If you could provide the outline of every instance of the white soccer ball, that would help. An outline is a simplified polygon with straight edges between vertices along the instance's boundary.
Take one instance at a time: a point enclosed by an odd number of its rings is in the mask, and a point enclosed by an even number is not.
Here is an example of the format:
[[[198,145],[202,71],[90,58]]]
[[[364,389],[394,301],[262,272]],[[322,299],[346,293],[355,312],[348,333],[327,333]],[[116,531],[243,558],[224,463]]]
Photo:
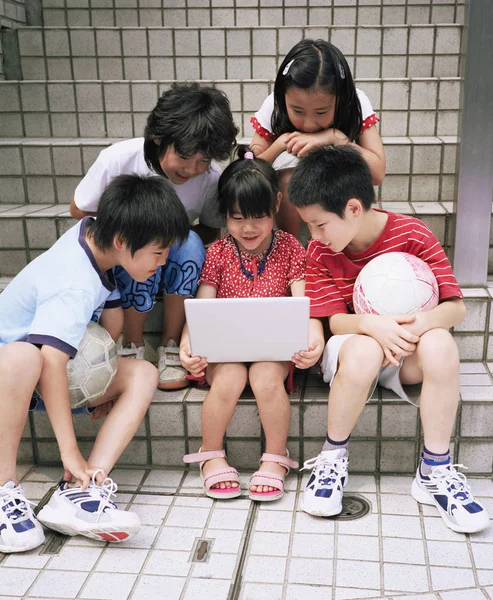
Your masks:
[[[118,359],[116,345],[108,332],[101,326],[91,321],[87,327],[86,332],[80,344],[79,349],[75,357],[67,361],[67,371],[70,403],[71,409],[86,405],[90,405],[104,395],[112,383],[116,374]]]
[[[436,279],[429,265],[414,255],[401,252],[384,253],[370,261],[360,272],[355,283],[353,293],[353,306],[356,314],[377,314],[382,315],[405,314],[411,314],[432,309],[439,303],[439,291]]]

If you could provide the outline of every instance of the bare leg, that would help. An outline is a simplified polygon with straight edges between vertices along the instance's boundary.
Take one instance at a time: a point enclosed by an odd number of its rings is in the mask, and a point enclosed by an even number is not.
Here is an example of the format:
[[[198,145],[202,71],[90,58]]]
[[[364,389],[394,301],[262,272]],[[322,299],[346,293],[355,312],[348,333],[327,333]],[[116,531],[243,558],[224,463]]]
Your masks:
[[[0,348],[0,443],[0,486],[11,480],[17,483],[16,467],[17,455],[21,437],[27,416],[32,393],[41,373],[42,365],[42,359],[40,351],[30,343],[22,342],[15,342]]]
[[[176,294],[163,294],[163,308],[164,312],[163,317],[163,331],[161,337],[161,345],[166,346],[166,343],[171,339],[178,343],[179,343],[185,322],[185,317],[184,302],[187,297]]]
[[[118,399],[105,419],[97,435],[95,443],[88,460],[89,464],[100,467],[108,474],[134,436],[153,398],[157,386],[158,376],[157,369],[147,361],[139,361],[127,358],[119,358],[118,369],[115,379],[105,396],[100,399],[98,404],[102,404],[118,395]]]
[[[131,342],[135,343],[136,346],[144,346],[144,338],[143,333],[145,322],[147,318],[147,312],[140,312],[131,307],[124,310],[123,344],[124,346]]]
[[[339,353],[339,366],[330,391],[328,410],[328,436],[335,441],[342,441],[348,438],[365,406],[371,386],[378,374],[383,358],[383,350],[376,340],[368,336],[360,335],[353,335],[344,342]]]
[[[284,382],[289,372],[289,365],[285,362],[261,362],[252,364],[249,373],[249,380],[257,402],[261,422],[265,432],[266,440],[266,452],[281,455],[286,455],[286,444],[290,422],[291,410],[289,398],[284,386]],[[260,467],[259,471],[266,471],[275,473],[282,477],[286,474],[286,469],[277,463],[265,462]],[[273,491],[274,487],[266,486],[253,486],[249,489],[255,492],[264,492]]]
[[[278,181],[279,189],[282,194],[282,198],[278,214],[276,216],[276,221],[279,228],[293,235],[299,240],[301,225],[301,219],[295,207],[289,202],[288,187],[292,172],[291,168],[278,172]]]
[[[443,329],[432,329],[421,336],[415,352],[405,359],[401,371],[401,382],[405,384],[413,384],[423,381],[420,405],[420,412],[424,433],[424,442],[427,449],[433,453],[440,454],[446,453],[449,449],[450,440],[458,406],[460,391],[460,368],[458,348],[453,338],[449,332]]]
[[[243,363],[222,363],[207,367],[207,379],[211,388],[204,401],[202,408],[202,452],[223,449],[223,439],[239,398],[247,382],[247,369]],[[228,463],[224,458],[208,460],[204,465],[203,472],[205,476],[217,468],[227,467]],[[231,487],[231,480],[212,486],[214,488],[226,489]]]

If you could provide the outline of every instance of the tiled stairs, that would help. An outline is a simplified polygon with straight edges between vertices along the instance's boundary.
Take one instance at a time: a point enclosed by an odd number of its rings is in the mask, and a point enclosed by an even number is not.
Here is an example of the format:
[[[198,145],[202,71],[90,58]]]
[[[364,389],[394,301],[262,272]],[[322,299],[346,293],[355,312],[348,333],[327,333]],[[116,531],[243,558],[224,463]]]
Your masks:
[[[44,27],[19,24],[4,48],[4,73],[11,78],[0,82],[0,286],[49,246],[73,223],[67,208],[75,188],[102,148],[121,138],[141,135],[145,119],[160,93],[174,80],[202,80],[227,92],[243,140],[252,137],[249,119],[272,89],[276,68],[285,53],[303,36],[330,40],[345,53],[359,87],[367,93],[379,117],[387,156],[387,176],[377,191],[380,206],[415,215],[428,223],[450,255],[455,228],[454,199],[460,84],[460,46],[464,8],[461,0],[197,0],[43,0]],[[493,361],[493,336],[490,343],[490,291],[486,288],[466,290],[467,320],[454,330],[463,361],[463,400],[454,439],[455,459],[467,464],[473,473],[491,474],[493,449],[493,381],[487,361]],[[416,410],[380,391],[365,411],[352,440],[352,466],[355,471],[413,472],[419,446],[420,428]],[[122,457],[121,464],[148,465],[180,465],[184,452],[197,449],[200,432],[200,402],[205,394],[195,389],[169,393],[159,392],[137,436]],[[302,460],[316,454],[325,430],[327,388],[311,375],[299,374],[299,391],[292,396],[293,413],[289,446],[292,455]],[[241,400],[227,435],[228,451],[237,467],[255,467],[261,448],[261,432],[254,401],[247,393]],[[56,445],[46,414],[31,415],[22,440],[21,459],[49,464],[59,459]],[[89,445],[99,426],[78,415],[74,421],[81,446]],[[154,342],[160,327],[160,303],[147,322],[149,341]],[[22,20],[22,0],[0,0],[0,16],[2,5],[16,4],[17,21]]]

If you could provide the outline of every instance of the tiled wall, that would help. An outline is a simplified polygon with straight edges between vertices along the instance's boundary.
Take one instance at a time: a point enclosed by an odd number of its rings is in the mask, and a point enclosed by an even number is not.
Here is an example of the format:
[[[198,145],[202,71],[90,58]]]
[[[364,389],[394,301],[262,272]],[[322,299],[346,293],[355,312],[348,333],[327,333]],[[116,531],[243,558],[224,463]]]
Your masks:
[[[162,92],[169,87],[171,82],[162,81],[136,82],[127,81],[73,82],[0,82],[0,137],[132,137],[142,135],[147,116]],[[356,85],[367,94],[380,120],[380,131],[382,136],[456,136],[458,131],[460,78],[426,78],[428,79],[356,80]],[[240,136],[251,137],[253,131],[249,120],[273,88],[273,81],[229,81],[203,81],[203,85],[213,85],[223,90],[228,96],[235,119],[240,129]]]
[[[0,28],[12,28],[26,23],[25,0],[0,0]],[[5,78],[3,66],[3,56],[2,39],[0,33],[0,81]]]
[[[75,187],[94,161],[101,150],[112,143],[113,139],[70,139],[24,140],[0,138],[0,184],[2,188],[0,202],[13,204],[32,203],[65,203],[71,200]],[[378,199],[387,202],[415,202],[422,203],[442,201],[447,202],[454,200],[457,137],[395,137],[387,138],[383,137],[387,158],[387,173],[384,181],[377,191]]]
[[[459,77],[461,25],[406,25],[400,26],[338,27],[298,27],[262,28],[254,27],[205,29],[193,28],[50,28],[18,29],[23,79],[50,79],[63,80],[72,79],[180,79],[230,79],[273,78],[279,63],[297,40],[313,37],[330,40],[344,52],[355,78],[393,77]]]
[[[464,15],[464,0],[444,0],[438,3],[427,0],[198,0],[123,0],[91,0],[80,0],[76,2],[69,0],[44,0],[43,5],[44,22],[46,26],[57,25],[80,26],[94,25],[103,26],[154,26],[159,25],[171,27],[239,26],[326,25],[347,24],[351,25],[441,23],[462,23]]]

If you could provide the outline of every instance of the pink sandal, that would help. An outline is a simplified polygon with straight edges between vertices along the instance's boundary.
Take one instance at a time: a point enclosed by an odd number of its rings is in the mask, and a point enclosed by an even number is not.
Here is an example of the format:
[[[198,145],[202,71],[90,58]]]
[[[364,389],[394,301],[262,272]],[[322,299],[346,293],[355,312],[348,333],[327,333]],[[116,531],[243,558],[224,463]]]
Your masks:
[[[222,458],[226,459],[226,454],[224,449],[220,450],[201,452],[185,455],[183,459],[186,464],[199,462],[201,481],[202,479],[204,493],[209,497],[215,499],[230,499],[240,496],[241,492],[239,476],[237,470],[231,467],[216,469],[205,478],[202,470],[204,463],[211,459]],[[211,489],[213,485],[224,482],[229,481],[239,484],[235,487],[227,488],[223,489],[219,488],[215,488]]]
[[[259,462],[273,462],[277,463],[286,469],[285,475],[281,476],[275,473],[264,471],[258,471],[253,474],[249,483],[249,498],[252,500],[263,502],[279,500],[284,494],[285,484],[285,478],[288,474],[291,468],[298,468],[299,463],[289,458],[289,454],[286,456],[281,455],[264,453],[261,457]],[[269,492],[252,492],[250,489],[251,485],[258,486],[268,486],[278,488]]]

